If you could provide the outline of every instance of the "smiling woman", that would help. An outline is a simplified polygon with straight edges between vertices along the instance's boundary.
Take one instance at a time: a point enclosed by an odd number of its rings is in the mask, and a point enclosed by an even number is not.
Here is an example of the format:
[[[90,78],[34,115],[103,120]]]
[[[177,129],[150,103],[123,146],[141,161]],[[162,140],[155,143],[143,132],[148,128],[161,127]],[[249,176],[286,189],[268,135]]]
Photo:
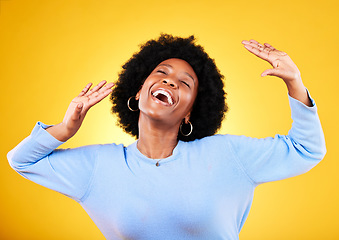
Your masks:
[[[221,75],[214,62],[204,51],[202,47],[194,43],[194,37],[184,38],[162,35],[159,39],[148,41],[125,65],[112,92],[113,83],[102,82],[92,88],[89,83],[70,104],[63,121],[59,124],[51,126],[38,122],[31,134],[8,154],[10,165],[24,177],[68,196],[81,204],[107,239],[138,239],[142,240],[171,239],[237,239],[250,210],[255,188],[261,183],[283,179],[304,173],[316,165],[324,156],[326,151],[324,138],[315,103],[302,83],[299,70],[286,53],[277,50],[267,43],[263,45],[253,40],[242,42],[247,50],[274,66],[261,74],[280,77],[286,83],[294,123],[287,136],[277,135],[273,138],[258,139],[232,135],[214,135],[221,123],[227,108]],[[118,114],[120,124],[124,130],[137,138],[133,144],[126,146],[113,144],[95,145],[71,149],[56,149],[78,131],[89,109],[111,93],[113,112]],[[133,99],[137,104],[131,107]]]
[[[160,159],[171,155],[175,145],[177,144],[178,133],[179,127],[184,123],[190,123],[190,117],[197,94],[198,90],[198,79],[193,69],[186,61],[179,59],[171,58],[160,63],[145,80],[142,87],[135,97],[139,102],[140,111],[138,124],[139,128],[139,136],[138,147],[141,152],[148,157],[156,159]],[[148,145],[153,141],[148,137],[151,136],[154,140],[154,134],[160,144],[152,145]]]
[[[179,140],[186,141],[190,141],[213,135],[220,127],[227,108],[225,101],[225,94],[223,81],[224,77],[219,71],[215,64],[214,60],[210,58],[204,50],[202,46],[196,45],[194,35],[187,38],[174,37],[163,33],[157,40],[151,40],[142,45],[140,51],[132,56],[123,66],[123,70],[120,74],[118,80],[111,96],[113,104],[112,111],[118,115],[120,126],[128,133],[138,138],[139,132],[139,112],[131,112],[126,107],[126,103],[131,96],[136,96],[147,77],[151,79],[157,76],[161,77],[173,72],[173,66],[166,61],[176,58],[176,63],[182,63],[187,70],[182,72],[180,76],[176,76],[177,81],[181,81],[180,85],[185,83],[189,85],[187,90],[185,87],[179,87],[180,91],[190,91],[197,88],[197,96],[190,114],[189,120],[194,127],[194,131],[188,136],[184,136],[176,133]],[[185,125],[182,127],[190,129]],[[171,82],[171,79],[166,80]]]

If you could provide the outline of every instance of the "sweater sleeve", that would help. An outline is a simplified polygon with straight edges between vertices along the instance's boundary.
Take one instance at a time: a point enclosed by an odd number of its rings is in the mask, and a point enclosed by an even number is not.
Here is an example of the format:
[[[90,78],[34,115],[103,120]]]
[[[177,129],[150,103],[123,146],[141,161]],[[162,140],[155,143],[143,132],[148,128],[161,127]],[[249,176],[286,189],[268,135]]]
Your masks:
[[[29,136],[7,154],[10,166],[21,175],[26,178],[41,185],[59,192],[77,201],[81,201],[82,198],[86,193],[89,187],[92,175],[95,169],[96,159],[96,145],[82,147],[71,149],[55,149],[63,143],[56,139],[44,129],[49,126],[38,122]]]
[[[277,134],[274,138],[270,137],[261,139],[252,138],[243,136],[232,136],[230,140],[231,148],[239,164],[244,171],[254,184],[258,184],[266,182],[279,180],[295,176],[307,172],[323,159],[326,153],[325,140],[314,100],[309,96],[312,102],[313,106],[309,107],[297,100],[289,96],[289,101],[291,109],[291,114],[293,122],[292,127],[286,136]]]

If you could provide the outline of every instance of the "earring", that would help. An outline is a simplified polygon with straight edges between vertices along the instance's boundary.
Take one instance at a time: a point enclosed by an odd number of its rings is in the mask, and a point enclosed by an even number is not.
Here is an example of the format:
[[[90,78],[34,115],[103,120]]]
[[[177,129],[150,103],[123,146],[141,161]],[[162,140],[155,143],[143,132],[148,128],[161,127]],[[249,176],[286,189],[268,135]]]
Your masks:
[[[187,137],[187,136],[191,135],[191,134],[193,130],[193,126],[189,120],[188,123],[190,126],[190,132],[188,134],[184,134],[182,131],[183,122],[182,124],[181,122],[180,128],[180,132],[183,136]]]
[[[135,100],[135,97],[133,96],[132,96],[128,99],[127,104],[127,105],[130,111],[137,111],[140,109],[132,109],[130,106],[130,100],[134,97]]]

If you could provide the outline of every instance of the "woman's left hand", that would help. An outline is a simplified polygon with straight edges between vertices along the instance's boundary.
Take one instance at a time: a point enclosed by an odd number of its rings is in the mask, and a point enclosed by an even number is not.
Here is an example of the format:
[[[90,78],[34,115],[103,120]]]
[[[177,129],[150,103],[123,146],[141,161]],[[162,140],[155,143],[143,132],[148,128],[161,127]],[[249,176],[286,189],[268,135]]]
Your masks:
[[[280,51],[276,49],[268,43],[261,44],[254,40],[247,41],[246,40],[242,41],[245,48],[252,53],[262,59],[270,63],[273,67],[273,69],[268,69],[263,72],[260,76],[267,76],[267,75],[279,77],[283,79],[287,84],[292,81],[301,81],[300,71],[289,56],[284,52]]]
[[[276,49],[268,43],[261,44],[254,40],[245,40],[241,42],[247,50],[262,59],[270,63],[273,67],[272,69],[268,69],[263,72],[260,76],[275,76],[283,79],[288,89],[290,96],[300,101],[309,106],[312,106],[301,78],[300,72],[298,68],[289,56],[284,52],[280,51]]]

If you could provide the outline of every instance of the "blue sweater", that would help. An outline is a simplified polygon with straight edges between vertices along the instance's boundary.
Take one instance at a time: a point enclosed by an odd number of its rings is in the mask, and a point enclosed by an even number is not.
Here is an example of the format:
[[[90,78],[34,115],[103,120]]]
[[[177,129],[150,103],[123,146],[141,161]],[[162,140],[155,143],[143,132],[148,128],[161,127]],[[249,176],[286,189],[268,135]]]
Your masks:
[[[326,152],[324,138],[314,102],[312,107],[308,107],[289,96],[293,123],[288,135],[277,135],[273,138],[256,139],[243,136],[225,135],[217,135],[190,142],[179,141],[171,156],[160,161],[159,168],[155,164],[157,160],[148,158],[139,152],[136,146],[136,142],[127,147],[120,145],[112,144],[85,146],[73,149],[55,149],[62,144],[45,131],[46,125],[38,123],[33,130],[31,135],[24,140],[8,154],[9,163],[18,173],[35,182],[73,198],[81,204],[107,239],[165,240],[170,239],[238,239],[238,235],[249,213],[255,187],[261,183],[283,179],[307,172],[323,158]]]

